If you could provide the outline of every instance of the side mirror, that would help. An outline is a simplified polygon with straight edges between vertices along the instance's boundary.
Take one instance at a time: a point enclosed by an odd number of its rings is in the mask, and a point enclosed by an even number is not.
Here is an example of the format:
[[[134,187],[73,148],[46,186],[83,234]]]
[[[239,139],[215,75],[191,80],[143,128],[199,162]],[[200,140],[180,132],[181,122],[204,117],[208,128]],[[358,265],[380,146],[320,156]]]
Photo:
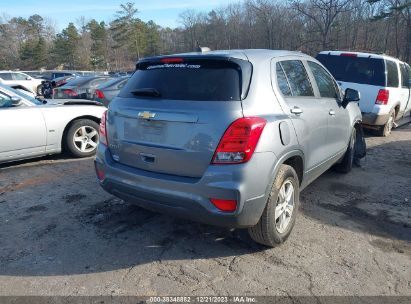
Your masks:
[[[28,76],[24,79],[29,80],[30,80],[32,79]]]
[[[342,104],[344,108],[348,105],[348,103],[352,102],[356,102],[360,101],[360,93],[356,90],[348,88],[345,91],[344,97],[342,103]]]
[[[12,106],[20,106],[22,103],[21,98],[17,96],[13,96],[12,98],[11,96],[11,102]]]

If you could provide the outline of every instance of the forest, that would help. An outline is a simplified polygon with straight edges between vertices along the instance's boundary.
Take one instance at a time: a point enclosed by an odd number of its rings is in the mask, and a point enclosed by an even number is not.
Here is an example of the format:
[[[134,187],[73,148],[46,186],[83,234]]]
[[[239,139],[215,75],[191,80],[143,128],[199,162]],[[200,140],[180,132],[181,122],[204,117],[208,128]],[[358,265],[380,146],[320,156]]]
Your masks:
[[[58,32],[54,21],[37,13],[27,18],[3,15],[0,18],[0,69],[22,70],[59,69],[125,71],[133,69],[136,61],[140,58],[149,56],[194,51],[198,45],[206,46],[212,49],[228,49],[259,48],[297,50],[313,55],[322,50],[355,50],[389,54],[408,62],[411,62],[411,0],[246,0],[219,7],[207,12],[187,10],[180,14],[177,28],[161,27],[153,20],[146,22],[139,18],[139,10],[135,3],[129,2],[120,5],[117,12],[113,12],[113,21],[107,23],[102,20],[89,19],[85,16],[73,21]]]

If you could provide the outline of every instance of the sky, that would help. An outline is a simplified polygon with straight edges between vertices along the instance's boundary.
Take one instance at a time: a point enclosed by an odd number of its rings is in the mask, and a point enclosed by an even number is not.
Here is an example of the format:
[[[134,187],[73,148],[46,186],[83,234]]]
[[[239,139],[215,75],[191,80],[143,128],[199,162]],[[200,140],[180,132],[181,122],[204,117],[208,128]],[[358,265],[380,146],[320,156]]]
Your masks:
[[[145,21],[151,20],[164,27],[175,27],[179,26],[178,17],[181,12],[187,9],[193,9],[197,11],[206,11],[238,1],[239,0],[56,0],[13,0],[0,0],[0,16],[4,14],[9,17],[21,16],[26,18],[34,14],[38,14],[42,16],[51,18],[56,24],[58,31],[65,27],[70,22],[75,22],[79,17],[83,16],[89,19],[93,18],[99,21],[109,22],[113,20],[116,12],[122,3],[130,2],[134,2],[136,7],[140,12],[137,17]]]

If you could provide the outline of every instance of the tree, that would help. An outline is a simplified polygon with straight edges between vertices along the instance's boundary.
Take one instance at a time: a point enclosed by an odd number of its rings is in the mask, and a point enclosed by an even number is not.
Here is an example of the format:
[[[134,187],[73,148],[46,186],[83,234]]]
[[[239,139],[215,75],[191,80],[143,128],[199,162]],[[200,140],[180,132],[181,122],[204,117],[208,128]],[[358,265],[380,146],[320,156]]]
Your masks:
[[[134,7],[134,3],[129,2],[121,5],[120,4],[121,10],[117,11],[116,18],[111,24],[111,26],[113,33],[113,39],[116,43],[115,47],[120,48],[126,45],[136,56],[138,60],[140,57],[140,43],[141,29],[139,25],[140,20],[136,16],[139,12],[137,8]]]
[[[340,14],[349,10],[349,5],[352,0],[310,0],[306,1],[298,0],[292,0],[291,2],[293,8],[313,22],[321,37],[321,42],[323,50],[328,48],[329,36],[333,25],[334,25],[337,18]]]
[[[104,22],[99,23],[93,19],[87,25],[87,27],[90,32],[90,37],[92,42],[91,47],[91,54],[90,63],[93,69],[105,69],[107,66],[107,35],[106,26]]]
[[[68,28],[63,29],[61,33],[57,34],[56,38],[54,41],[54,52],[55,58],[58,63],[66,66],[70,69],[75,69],[78,65],[78,59],[76,55],[77,53],[78,43],[80,40],[80,36],[76,28],[73,23],[69,23]]]

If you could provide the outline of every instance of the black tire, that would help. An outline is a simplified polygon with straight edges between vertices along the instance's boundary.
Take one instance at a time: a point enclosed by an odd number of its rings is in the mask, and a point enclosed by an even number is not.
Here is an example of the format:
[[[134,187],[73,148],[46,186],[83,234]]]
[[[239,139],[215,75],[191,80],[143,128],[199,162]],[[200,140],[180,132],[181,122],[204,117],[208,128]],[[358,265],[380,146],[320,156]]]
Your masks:
[[[395,118],[395,111],[396,110],[392,109],[389,114],[389,118],[386,124],[380,128],[379,135],[385,137],[389,136],[394,126]]]
[[[355,127],[354,126],[348,147],[341,163],[337,164],[336,168],[339,172],[343,173],[347,173],[351,171],[353,166],[355,154],[355,145],[357,138],[357,131]]]
[[[65,146],[70,153],[74,156],[79,158],[92,156],[95,155],[99,138],[99,125],[95,121],[87,119],[78,119],[71,123],[64,139]],[[78,141],[80,138],[84,139],[82,141]],[[85,144],[85,150],[82,149]],[[78,140],[75,140],[75,136]],[[81,142],[84,141],[84,144]]]
[[[251,237],[255,242],[271,247],[273,247],[284,242],[289,236],[294,226],[299,206],[299,184],[298,177],[295,171],[291,166],[285,165],[281,165],[281,166],[273,184],[271,190],[266,206],[258,223],[254,226],[249,228],[248,230]],[[276,209],[277,205],[281,199],[279,195],[282,187],[287,187],[290,183],[293,186],[292,193],[294,200],[293,205],[293,209],[287,225],[283,231],[279,231],[278,224],[281,216],[276,219]],[[284,215],[288,212],[284,211]]]
[[[39,96],[43,95],[42,90],[42,85],[39,85],[36,89],[36,94]]]

